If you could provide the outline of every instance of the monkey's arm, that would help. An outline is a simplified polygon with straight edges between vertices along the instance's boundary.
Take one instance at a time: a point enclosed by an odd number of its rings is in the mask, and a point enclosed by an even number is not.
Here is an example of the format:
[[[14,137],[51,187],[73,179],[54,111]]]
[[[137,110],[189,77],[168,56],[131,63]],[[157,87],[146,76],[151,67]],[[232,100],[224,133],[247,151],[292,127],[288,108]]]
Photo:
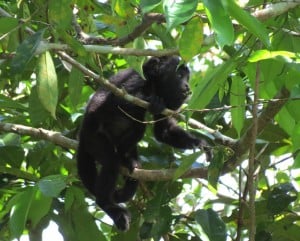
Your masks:
[[[163,119],[166,116],[160,115],[156,115],[155,118],[157,121],[154,126],[154,134],[157,140],[172,146],[176,148],[189,149],[191,149],[199,146],[199,143],[201,146],[201,140],[200,140],[184,130],[178,126],[175,120],[171,118]],[[162,120],[158,120],[161,118]]]
[[[155,137],[157,140],[167,144],[176,148],[187,149],[191,149],[199,147],[200,148],[204,150],[207,156],[209,162],[212,156],[209,145],[206,141],[207,140],[197,138],[189,133],[178,126],[176,121],[172,118],[169,118],[160,120],[158,119],[163,118],[166,116],[160,115],[155,115],[154,118],[157,121],[154,126],[154,133]]]

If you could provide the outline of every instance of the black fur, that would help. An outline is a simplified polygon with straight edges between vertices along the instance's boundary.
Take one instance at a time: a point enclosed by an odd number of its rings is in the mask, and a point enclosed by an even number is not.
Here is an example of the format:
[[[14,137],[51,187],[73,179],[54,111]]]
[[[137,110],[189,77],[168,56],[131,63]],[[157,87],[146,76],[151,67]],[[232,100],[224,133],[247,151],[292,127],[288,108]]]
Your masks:
[[[103,89],[99,89],[92,97],[87,107],[81,129],[77,156],[78,172],[83,183],[86,187],[96,198],[96,202],[113,220],[117,228],[124,231],[129,229],[130,215],[126,209],[117,204],[131,199],[135,193],[138,185],[138,181],[131,178],[126,178],[124,187],[116,191],[116,181],[119,174],[119,169],[121,165],[126,167],[131,171],[139,165],[137,151],[137,144],[143,137],[145,129],[145,125],[133,119],[144,121],[146,110],[113,95],[110,91]],[[144,64],[143,69],[146,80],[143,79],[138,73],[131,69],[120,72],[109,80],[119,88],[123,88],[130,94],[150,102],[149,111],[152,113],[155,120],[164,119],[154,123],[154,136],[160,141],[177,148],[187,148],[202,147],[206,146],[206,142],[194,137],[176,125],[176,121],[172,118],[167,118],[159,113],[166,107],[173,110],[178,109],[185,100],[190,91],[188,83],[189,75],[189,69],[184,65],[178,66],[180,60],[176,57],[168,57],[154,58],[154,57]],[[96,162],[101,164],[101,170],[97,169]],[[124,112],[135,118],[134,119],[123,113]]]

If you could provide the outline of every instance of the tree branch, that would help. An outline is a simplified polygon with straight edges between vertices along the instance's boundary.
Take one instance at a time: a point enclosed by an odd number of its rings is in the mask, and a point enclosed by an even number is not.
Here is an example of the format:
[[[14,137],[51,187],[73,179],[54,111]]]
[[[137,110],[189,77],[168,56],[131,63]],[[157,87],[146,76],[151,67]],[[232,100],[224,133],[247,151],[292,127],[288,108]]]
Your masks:
[[[128,56],[128,55],[133,56],[153,56],[160,57],[165,56],[178,55],[180,50],[176,49],[163,49],[161,50],[143,49],[125,48],[108,46],[88,45],[83,45],[83,48],[88,52],[104,54],[112,54]],[[49,50],[66,51],[72,51],[72,47],[71,49],[67,44],[49,43],[45,41],[41,41],[37,49],[35,54],[37,54],[37,55]]]
[[[77,22],[75,18],[73,19],[73,23],[75,30],[80,38],[81,39],[79,40],[85,44],[105,45],[118,46],[123,46],[132,41],[141,35],[154,23],[160,23],[165,22],[165,18],[163,14],[157,13],[148,13],[143,16],[142,22],[130,33],[128,35],[121,38],[111,39],[105,39],[101,37],[95,37],[85,33],[83,31],[79,24]]]
[[[74,18],[73,22],[74,28],[80,38],[80,41],[86,44],[104,45],[119,46],[123,46],[128,43],[132,41],[143,34],[153,23],[160,23],[165,22],[165,18],[163,14],[155,13],[148,13],[143,16],[142,22],[130,33],[128,35],[121,38],[111,39],[105,39],[101,37],[95,37],[90,35],[83,32],[80,26]],[[258,10],[252,13],[253,16],[262,21],[266,20],[270,18],[278,16],[286,12],[291,9],[296,7],[300,5],[300,0],[287,0],[282,2],[268,4],[266,8]]]
[[[71,139],[64,136],[61,133],[47,130],[42,128],[35,128],[22,125],[15,124],[9,123],[0,123],[0,131],[8,132],[12,132],[21,135],[27,135],[35,138],[49,141],[55,144],[68,149],[76,149],[78,144],[76,140]],[[149,181],[163,181],[172,180],[174,176],[176,169],[153,170],[135,169],[133,173],[129,174],[128,170],[123,167],[122,172],[124,174],[140,180]],[[207,168],[196,168],[190,170],[183,174],[181,178],[207,178]],[[0,166],[0,172],[4,173],[8,173],[26,179],[36,181],[37,177],[33,175],[19,170],[21,172],[17,172],[13,169]]]
[[[278,113],[288,100],[290,94],[288,90],[283,87],[276,96],[275,99],[282,99],[282,101],[278,101],[270,102],[265,109],[263,109],[257,120],[257,135],[261,134],[261,133],[266,126],[268,124],[272,121],[277,113]],[[249,149],[252,134],[256,128],[253,122],[248,128],[241,138],[236,142],[232,148],[235,154],[233,158],[225,163],[223,171],[225,173],[235,169],[239,165],[243,159],[243,155],[246,154]]]
[[[7,132],[11,132],[16,133],[22,135],[26,135],[37,138],[38,139],[42,139],[47,140],[55,144],[66,148],[75,149],[77,148],[77,141],[73,140],[62,135],[61,133],[47,130],[42,128],[35,128],[27,126],[17,124],[7,123],[0,123],[0,130]]]
[[[278,16],[286,12],[291,9],[296,7],[300,5],[300,1],[298,0],[286,0],[283,2],[271,3],[267,5],[268,6],[264,9],[258,10],[252,13],[253,16],[262,21]]]

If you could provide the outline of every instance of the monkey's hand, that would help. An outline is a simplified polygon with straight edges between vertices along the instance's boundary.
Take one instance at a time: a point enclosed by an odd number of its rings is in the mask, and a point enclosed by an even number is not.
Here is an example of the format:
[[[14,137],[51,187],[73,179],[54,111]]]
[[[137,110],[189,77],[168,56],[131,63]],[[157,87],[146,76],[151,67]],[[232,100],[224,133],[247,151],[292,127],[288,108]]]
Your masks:
[[[206,156],[207,161],[210,162],[212,160],[213,156],[212,148],[208,143],[206,140],[202,139],[198,139],[197,147],[204,151]]]
[[[148,108],[148,110],[151,114],[156,115],[161,113],[166,107],[166,106],[163,99],[157,96],[153,95],[151,95],[147,100],[150,104]]]

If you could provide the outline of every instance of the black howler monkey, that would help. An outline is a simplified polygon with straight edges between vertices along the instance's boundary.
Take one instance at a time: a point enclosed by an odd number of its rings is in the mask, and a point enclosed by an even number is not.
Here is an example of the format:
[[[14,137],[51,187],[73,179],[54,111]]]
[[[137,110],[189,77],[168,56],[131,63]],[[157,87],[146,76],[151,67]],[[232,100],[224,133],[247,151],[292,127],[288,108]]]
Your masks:
[[[129,228],[130,215],[126,209],[117,204],[131,199],[135,193],[139,182],[131,178],[125,177],[125,183],[123,188],[116,190],[116,183],[119,172],[121,166],[125,166],[131,171],[138,166],[137,144],[143,137],[146,125],[135,120],[144,120],[146,110],[112,94],[109,90],[99,89],[93,96],[87,106],[80,132],[77,159],[78,173],[84,185],[96,198],[96,202],[112,219],[118,229],[124,231]],[[188,83],[189,77],[189,69],[184,65],[179,66],[179,57],[152,57],[143,65],[144,79],[131,68],[120,72],[109,80],[118,87],[123,88],[130,94],[150,102],[149,112],[153,114],[154,120],[158,120],[154,125],[154,134],[156,139],[177,148],[187,149],[197,147],[206,147],[206,142],[193,136],[177,126],[176,122],[172,117],[166,118],[160,112],[165,108],[176,110],[181,106],[187,97],[190,91]],[[101,170],[97,169],[96,163],[101,164]]]

